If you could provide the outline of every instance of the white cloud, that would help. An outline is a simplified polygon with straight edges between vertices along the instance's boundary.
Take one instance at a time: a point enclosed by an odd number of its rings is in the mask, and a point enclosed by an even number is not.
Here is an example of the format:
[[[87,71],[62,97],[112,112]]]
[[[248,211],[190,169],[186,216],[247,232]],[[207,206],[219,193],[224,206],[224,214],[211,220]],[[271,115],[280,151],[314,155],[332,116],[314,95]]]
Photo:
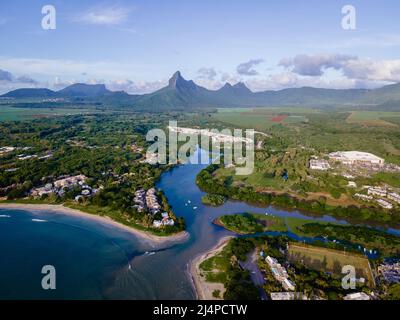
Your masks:
[[[74,78],[83,74],[88,75],[91,77],[108,79],[125,77],[129,78],[132,74],[136,74],[146,66],[128,63],[108,61],[83,61],[60,59],[48,59],[26,58],[15,58],[1,57],[0,55],[0,66],[7,70],[12,70],[13,73],[26,74],[39,78],[53,78],[62,74],[64,78]]]
[[[237,73],[240,75],[250,76],[254,76],[260,74],[253,68],[258,65],[264,61],[263,59],[252,59],[244,63],[239,64],[236,69]]]
[[[383,60],[361,59],[349,61],[342,69],[344,75],[349,78],[364,80],[381,81],[396,82],[400,82],[400,59],[390,60]]]
[[[373,81],[400,82],[400,59],[384,59],[380,60],[368,59],[360,59],[359,57],[355,56],[336,54],[318,54],[316,55],[298,55],[292,58],[287,58],[280,61],[279,65],[284,67],[288,70],[299,75],[306,76],[312,76],[319,77],[326,73],[328,69],[332,69],[340,71],[346,78],[354,80]]]
[[[11,83],[30,84],[37,84],[38,82],[34,79],[28,76],[24,75],[16,76],[10,72],[5,70],[0,69],[0,82],[5,83]]]
[[[106,83],[107,88],[113,91],[124,91],[131,94],[139,94],[150,93],[158,90],[167,85],[168,80],[149,81],[134,81],[127,79],[118,79],[116,80],[111,80]]]
[[[344,66],[349,60],[357,59],[357,57],[353,56],[337,54],[328,54],[306,55],[302,54],[296,56],[292,58],[288,58],[282,59],[279,63],[279,65],[291,70],[295,73],[306,76],[321,76],[324,72],[325,68],[326,69],[332,68],[338,70]]]
[[[36,80],[28,76],[24,75],[15,75],[8,71],[0,69],[0,94],[16,89],[25,87],[33,88],[38,86],[39,82]]]
[[[125,7],[114,5],[109,6],[99,6],[91,8],[85,12],[81,14],[76,15],[73,20],[87,24],[102,25],[109,25],[113,26],[120,25],[126,22],[130,13],[132,10],[132,8]]]
[[[214,68],[207,68],[203,67],[198,70],[198,77],[202,79],[214,80],[217,75],[217,73]]]
[[[361,48],[387,48],[396,47],[400,46],[400,35],[398,34],[386,33],[388,34],[373,34],[363,35],[356,37],[352,37],[346,40],[328,43],[322,46],[324,48],[327,50],[338,49]],[[321,48],[320,44],[319,47]]]

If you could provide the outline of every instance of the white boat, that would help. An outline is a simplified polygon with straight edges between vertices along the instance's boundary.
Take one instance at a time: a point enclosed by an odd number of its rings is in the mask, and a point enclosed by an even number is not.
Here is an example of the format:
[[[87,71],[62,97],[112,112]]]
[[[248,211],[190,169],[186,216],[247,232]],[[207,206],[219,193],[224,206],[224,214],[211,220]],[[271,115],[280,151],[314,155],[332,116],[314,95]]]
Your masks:
[[[192,208],[195,210],[198,208],[196,206]]]

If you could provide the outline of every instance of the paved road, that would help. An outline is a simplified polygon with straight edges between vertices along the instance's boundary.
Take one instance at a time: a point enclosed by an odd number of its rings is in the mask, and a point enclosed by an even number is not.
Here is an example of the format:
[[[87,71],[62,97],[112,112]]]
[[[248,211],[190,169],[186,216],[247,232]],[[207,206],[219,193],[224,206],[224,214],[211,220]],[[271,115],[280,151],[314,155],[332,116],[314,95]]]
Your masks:
[[[257,256],[256,250],[251,251],[247,256],[247,261],[245,262],[240,262],[240,266],[244,269],[249,271],[253,282],[256,286],[262,287],[265,282],[264,277],[257,264],[258,254]],[[259,289],[261,299],[263,300],[267,300],[268,298],[263,288]]]

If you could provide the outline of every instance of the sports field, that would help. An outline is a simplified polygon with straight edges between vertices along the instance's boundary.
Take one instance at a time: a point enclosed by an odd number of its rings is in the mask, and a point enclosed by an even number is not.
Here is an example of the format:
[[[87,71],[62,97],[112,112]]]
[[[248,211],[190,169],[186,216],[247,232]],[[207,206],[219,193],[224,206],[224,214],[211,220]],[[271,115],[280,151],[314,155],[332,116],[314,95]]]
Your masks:
[[[338,276],[344,276],[341,272],[343,266],[350,265],[354,266],[356,270],[356,277],[358,278],[363,277],[368,281],[369,285],[374,286],[374,282],[368,259],[360,254],[351,253],[332,249],[300,244],[290,244],[289,249],[289,259],[292,261],[301,262],[308,267],[316,270],[328,272]]]

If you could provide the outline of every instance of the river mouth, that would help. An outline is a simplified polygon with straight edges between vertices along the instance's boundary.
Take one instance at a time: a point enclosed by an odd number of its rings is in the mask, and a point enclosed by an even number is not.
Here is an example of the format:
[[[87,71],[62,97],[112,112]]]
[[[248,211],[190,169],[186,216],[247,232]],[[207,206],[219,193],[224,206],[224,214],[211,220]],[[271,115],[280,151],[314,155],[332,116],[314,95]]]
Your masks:
[[[8,258],[0,266],[0,299],[157,299],[184,300],[196,298],[188,268],[189,264],[194,258],[215,246],[222,237],[235,234],[213,224],[214,220],[223,215],[247,212],[275,215],[281,217],[295,217],[312,221],[321,221],[345,224],[345,222],[329,216],[311,217],[296,211],[289,212],[271,207],[265,208],[252,206],[242,202],[228,201],[220,207],[210,207],[202,204],[201,199],[204,194],[196,185],[196,175],[209,164],[186,164],[178,166],[163,174],[157,185],[164,193],[177,216],[184,216],[190,237],[186,242],[166,245],[154,246],[144,243],[131,234],[114,228],[107,228],[95,222],[86,221],[60,214],[54,215],[45,212],[33,213],[28,211],[0,210],[0,214],[9,217],[0,219],[0,244],[0,255]],[[57,289],[52,292],[42,290],[40,286],[41,277],[40,268],[46,264],[54,264],[58,271],[59,281]],[[198,156],[205,151],[199,148],[194,156]],[[389,232],[399,235],[399,230],[389,230]],[[44,220],[39,223],[31,220]]]

